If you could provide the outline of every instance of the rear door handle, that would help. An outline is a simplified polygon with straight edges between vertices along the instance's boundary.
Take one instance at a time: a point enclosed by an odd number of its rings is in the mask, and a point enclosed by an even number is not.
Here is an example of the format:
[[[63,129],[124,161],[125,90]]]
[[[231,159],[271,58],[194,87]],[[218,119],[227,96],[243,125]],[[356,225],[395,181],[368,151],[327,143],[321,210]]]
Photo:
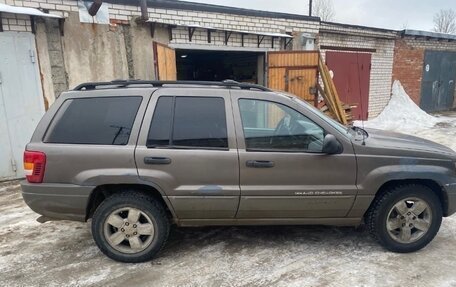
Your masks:
[[[275,166],[274,162],[270,161],[262,161],[254,160],[250,160],[246,162],[246,166],[248,167],[255,168],[271,168]]]
[[[145,157],[144,159],[144,163],[147,165],[166,165],[171,164],[171,160],[170,158],[162,157]]]

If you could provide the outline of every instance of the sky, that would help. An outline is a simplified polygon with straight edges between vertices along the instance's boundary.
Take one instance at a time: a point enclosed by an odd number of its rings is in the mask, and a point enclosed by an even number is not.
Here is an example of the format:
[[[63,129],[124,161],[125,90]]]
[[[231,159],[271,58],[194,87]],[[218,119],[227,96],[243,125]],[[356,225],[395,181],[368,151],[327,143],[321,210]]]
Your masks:
[[[332,0],[335,10],[335,22],[400,30],[405,28],[410,29],[430,31],[433,27],[433,16],[441,9],[447,9],[451,8],[456,11],[456,0]],[[191,0],[191,2],[197,2],[253,9],[298,14],[308,14],[308,0],[286,0],[282,1],[276,0]]]

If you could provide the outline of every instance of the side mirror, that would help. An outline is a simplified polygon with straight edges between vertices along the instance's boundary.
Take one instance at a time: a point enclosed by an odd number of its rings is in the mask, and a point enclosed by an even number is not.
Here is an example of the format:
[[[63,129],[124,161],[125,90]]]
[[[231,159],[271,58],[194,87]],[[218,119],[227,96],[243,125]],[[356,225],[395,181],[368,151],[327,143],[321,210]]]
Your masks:
[[[323,144],[323,148],[322,152],[326,154],[332,155],[333,154],[339,154],[343,152],[343,147],[341,144],[334,135],[329,134],[325,136]]]

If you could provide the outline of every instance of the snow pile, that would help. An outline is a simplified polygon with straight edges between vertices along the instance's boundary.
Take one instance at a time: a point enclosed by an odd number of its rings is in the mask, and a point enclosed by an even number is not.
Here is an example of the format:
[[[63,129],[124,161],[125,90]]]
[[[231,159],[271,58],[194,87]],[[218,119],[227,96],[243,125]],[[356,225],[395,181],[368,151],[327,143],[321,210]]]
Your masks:
[[[392,90],[392,96],[389,103],[378,117],[364,123],[364,127],[388,130],[406,131],[405,130],[411,131],[418,130],[422,128],[433,128],[437,123],[442,121],[442,119],[429,115],[415,104],[405,91],[399,81],[395,81]],[[357,121],[354,125],[363,126],[363,122]]]

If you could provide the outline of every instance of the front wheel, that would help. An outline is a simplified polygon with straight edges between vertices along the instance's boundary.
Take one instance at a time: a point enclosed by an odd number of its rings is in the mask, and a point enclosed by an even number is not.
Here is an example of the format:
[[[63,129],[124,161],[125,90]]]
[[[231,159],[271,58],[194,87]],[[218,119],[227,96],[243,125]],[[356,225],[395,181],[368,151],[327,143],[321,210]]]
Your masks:
[[[157,201],[142,194],[133,192],[114,195],[104,200],[95,211],[92,222],[92,232],[94,240],[102,252],[109,257],[117,261],[129,263],[138,263],[151,260],[161,249],[164,245],[168,236],[169,230],[169,223],[163,206]]]
[[[432,189],[422,185],[409,184],[395,187],[387,191],[381,196],[375,200],[368,213],[366,219],[369,231],[374,238],[383,246],[387,249],[394,252],[403,253],[415,252],[425,247],[433,240],[440,228],[442,220],[442,206],[438,197]]]

